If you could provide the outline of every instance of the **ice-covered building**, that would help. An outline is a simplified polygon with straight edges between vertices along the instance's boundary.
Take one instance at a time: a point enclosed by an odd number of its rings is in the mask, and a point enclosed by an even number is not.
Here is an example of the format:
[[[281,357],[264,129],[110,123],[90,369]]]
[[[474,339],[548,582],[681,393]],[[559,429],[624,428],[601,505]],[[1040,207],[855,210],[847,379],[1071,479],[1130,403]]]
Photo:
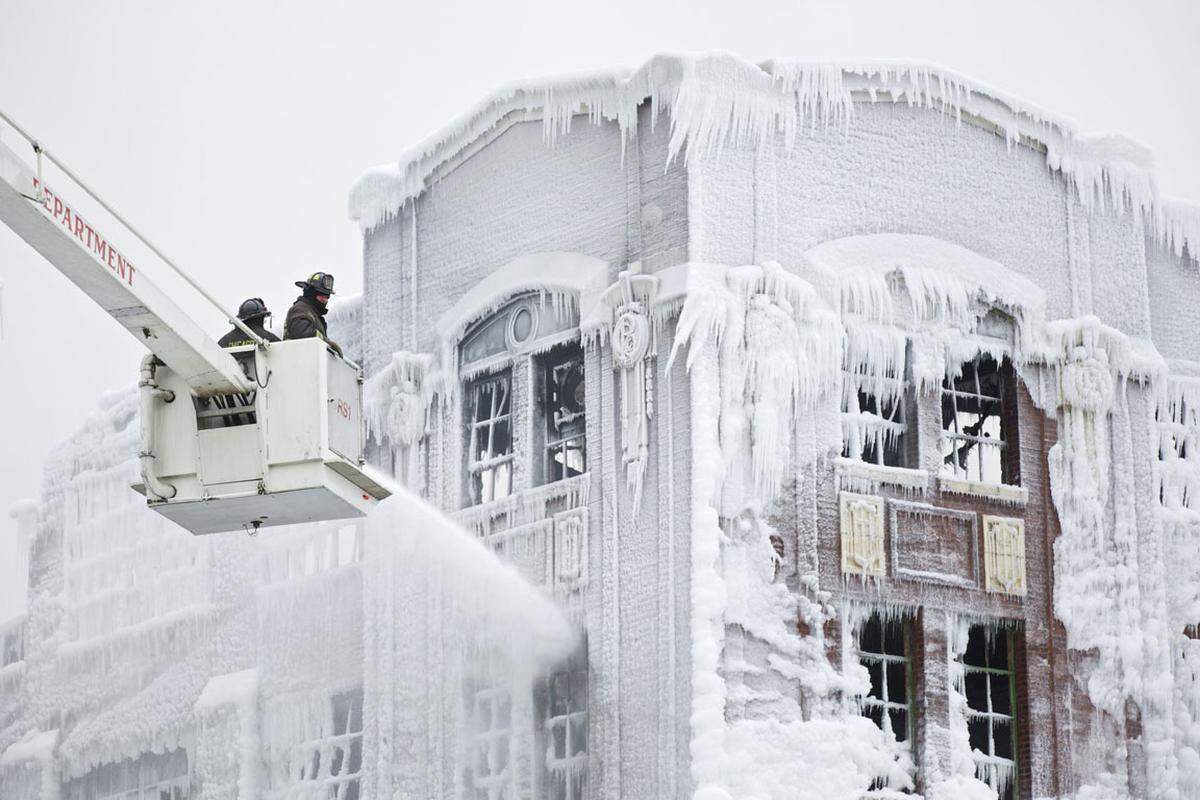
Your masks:
[[[129,493],[135,444],[132,400],[114,396],[48,467],[41,505],[19,510],[32,544],[29,613],[0,631],[0,795],[21,798],[195,797],[632,798],[1186,798],[1200,796],[1200,513],[1200,310],[1200,209],[1158,196],[1150,153],[1120,136],[1085,136],[1057,117],[941,69],[912,65],[824,65],[705,56],[657,56],[638,69],[518,84],[501,90],[394,164],[369,170],[351,191],[351,213],[364,229],[364,293],[334,320],[365,369],[373,459],[487,545],[443,534],[431,511],[348,525],[192,538],[145,512]],[[524,583],[493,565],[488,550],[516,567]],[[554,606],[578,634],[563,634]]]

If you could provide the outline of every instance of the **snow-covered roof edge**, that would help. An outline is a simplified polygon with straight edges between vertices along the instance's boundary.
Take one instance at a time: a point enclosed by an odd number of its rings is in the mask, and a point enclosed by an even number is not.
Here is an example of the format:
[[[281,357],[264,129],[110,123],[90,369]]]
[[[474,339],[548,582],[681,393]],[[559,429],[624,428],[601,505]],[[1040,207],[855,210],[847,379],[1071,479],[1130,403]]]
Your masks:
[[[808,128],[849,123],[856,100],[901,102],[937,110],[960,119],[963,112],[995,125],[1012,147],[1026,137],[1046,145],[1047,167],[1061,172],[1077,192],[1085,208],[1135,209],[1145,216],[1153,232],[1178,253],[1200,251],[1200,207],[1158,197],[1152,151],[1120,133],[1080,134],[1072,121],[941,66],[922,62],[871,62],[825,63],[775,59],[756,65],[728,53],[656,54],[636,70],[618,69],[522,81],[506,85],[405,153],[396,162],[368,169],[351,188],[348,213],[367,231],[396,215],[405,202],[420,195],[437,169],[516,111],[540,115],[547,142],[569,131],[573,116],[586,113],[592,122],[617,121],[626,140],[634,134],[638,106],[649,99],[652,123],[663,109],[668,112],[671,129],[669,157],[717,153],[726,145],[763,145],[780,133],[789,145]]]

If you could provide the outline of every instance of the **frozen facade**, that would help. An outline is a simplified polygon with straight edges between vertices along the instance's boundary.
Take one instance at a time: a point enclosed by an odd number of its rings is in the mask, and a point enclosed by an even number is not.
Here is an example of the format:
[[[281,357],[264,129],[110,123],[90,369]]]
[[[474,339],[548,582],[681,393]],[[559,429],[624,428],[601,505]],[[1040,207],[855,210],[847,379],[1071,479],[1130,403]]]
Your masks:
[[[136,443],[133,394],[105,398],[96,416],[47,466],[42,502],[13,510],[31,544],[29,613],[0,629],[0,796],[17,798],[230,797],[594,798],[1188,798],[1200,795],[1200,350],[1196,346],[1200,209],[1158,196],[1150,154],[1121,136],[1086,136],[1056,117],[940,69],[906,65],[749,64],[726,55],[656,57],[639,69],[512,85],[392,164],[368,171],[351,191],[351,213],[364,229],[364,296],[339,307],[330,330],[364,366],[373,462],[461,523],[470,537],[448,530],[430,509],[390,506],[367,522],[194,538],[157,519],[131,493]]]

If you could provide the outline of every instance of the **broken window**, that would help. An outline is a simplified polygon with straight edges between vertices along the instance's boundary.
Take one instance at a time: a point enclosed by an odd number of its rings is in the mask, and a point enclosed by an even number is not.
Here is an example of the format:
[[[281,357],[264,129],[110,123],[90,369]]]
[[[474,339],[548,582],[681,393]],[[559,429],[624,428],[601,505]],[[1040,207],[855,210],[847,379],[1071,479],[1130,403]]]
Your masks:
[[[1013,437],[1006,419],[1010,396],[1011,372],[989,355],[981,355],[963,364],[959,377],[945,378],[942,394],[942,473],[956,478],[979,482],[1015,484],[1019,482],[1013,459],[1008,457],[1007,448]]]
[[[586,797],[588,757],[588,668],[585,643],[571,658],[548,676],[542,700],[545,742],[544,747],[545,759],[543,777],[546,800],[582,800]]]
[[[484,503],[508,496],[512,492],[513,447],[511,409],[511,370],[472,380],[466,388],[467,422],[468,496],[469,504]]]
[[[970,628],[967,650],[961,658],[963,668],[963,689],[967,702],[967,725],[978,777],[997,791],[999,800],[1012,800],[1018,796],[1016,693],[1014,658],[1015,631],[979,625]]]
[[[506,800],[511,797],[509,764],[511,760],[512,732],[512,710],[511,693],[507,687],[492,686],[468,692],[470,699],[471,733],[467,765],[469,773],[468,785],[474,790],[471,796],[478,800]]]
[[[269,788],[265,795],[266,800],[278,800],[295,797],[318,797],[324,800],[358,800],[363,762],[363,689],[359,687],[330,695],[324,692],[303,693],[273,697],[265,715],[263,739],[269,768]]]
[[[858,629],[857,648],[859,661],[869,672],[871,684],[869,692],[862,700],[862,713],[883,730],[892,732],[898,741],[909,741],[912,723],[911,704],[911,668],[906,621],[901,618],[874,613]]]
[[[582,350],[577,343],[569,346],[557,348],[538,360],[541,391],[539,406],[544,426],[544,482],[549,483],[582,474],[586,471],[586,423],[584,375]]]
[[[161,754],[147,753],[136,759],[129,759],[100,766],[83,777],[70,782],[65,793],[68,800],[187,800],[190,792],[190,780],[187,753],[183,748]]]
[[[905,409],[907,384],[902,378],[873,376],[856,371],[844,371],[842,410],[843,456],[873,464],[900,467],[907,466],[905,454],[905,436],[907,429]]]

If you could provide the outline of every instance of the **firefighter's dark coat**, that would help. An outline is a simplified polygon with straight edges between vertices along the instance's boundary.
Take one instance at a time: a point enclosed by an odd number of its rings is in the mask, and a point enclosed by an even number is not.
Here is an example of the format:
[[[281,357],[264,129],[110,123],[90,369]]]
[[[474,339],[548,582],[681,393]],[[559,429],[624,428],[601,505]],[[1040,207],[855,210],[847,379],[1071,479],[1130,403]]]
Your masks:
[[[327,327],[324,317],[328,309],[306,294],[298,297],[289,310],[285,321],[284,338],[288,340],[310,338],[316,337],[323,340],[341,356],[342,351],[340,347],[329,339],[327,333]]]
[[[228,348],[254,344],[244,332],[235,326],[232,330],[219,339],[218,344],[223,348]],[[264,319],[260,318],[245,323],[252,331],[268,342],[279,342],[280,338],[265,328]]]

